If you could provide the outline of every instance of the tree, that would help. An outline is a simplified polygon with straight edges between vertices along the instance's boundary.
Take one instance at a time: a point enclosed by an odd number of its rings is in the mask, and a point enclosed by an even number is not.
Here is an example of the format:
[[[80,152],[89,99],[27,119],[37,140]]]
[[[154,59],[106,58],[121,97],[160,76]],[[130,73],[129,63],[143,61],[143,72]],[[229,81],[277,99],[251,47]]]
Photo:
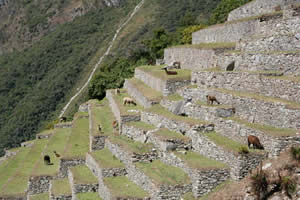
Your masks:
[[[182,31],[182,37],[180,42],[182,43],[180,44],[191,44],[192,42],[192,33],[197,31],[206,27],[206,25],[193,25],[195,26],[190,26],[186,28]]]

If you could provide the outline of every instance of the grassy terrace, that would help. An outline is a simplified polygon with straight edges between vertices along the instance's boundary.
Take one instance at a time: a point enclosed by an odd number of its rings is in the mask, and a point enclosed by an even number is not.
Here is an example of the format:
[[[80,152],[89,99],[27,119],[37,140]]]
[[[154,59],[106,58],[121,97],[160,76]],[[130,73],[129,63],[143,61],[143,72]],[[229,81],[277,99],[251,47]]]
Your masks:
[[[175,152],[176,155],[184,161],[188,166],[192,168],[201,170],[212,169],[228,168],[228,166],[221,162],[210,159],[199,154],[194,152],[187,152],[187,154],[183,154],[178,152]]]
[[[164,184],[169,185],[174,185],[181,184],[181,185],[190,183],[190,180],[187,174],[179,168],[164,164],[164,163],[158,160],[156,160],[151,163],[136,163],[135,165],[149,177],[157,184],[162,185]]]
[[[40,159],[38,163],[36,164],[32,173],[31,176],[35,176],[48,175],[53,176],[57,174],[59,170],[59,163],[60,159],[55,156],[53,152],[54,151],[61,155],[62,151],[63,152],[66,145],[69,137],[71,133],[71,129],[69,128],[59,128],[61,129],[56,129],[55,132],[50,139],[48,144],[44,151],[44,155],[48,155],[51,157],[51,161],[54,165],[44,165],[43,159]]]
[[[11,157],[4,161],[0,166],[0,191],[2,190],[5,184],[11,176],[13,176],[16,172],[20,166],[21,166],[27,155],[31,149],[32,148],[25,148],[21,147],[19,151],[16,156]]]
[[[95,135],[99,135],[98,126],[99,123],[105,136],[110,135],[114,132],[113,129],[112,123],[115,119],[115,118],[110,108],[108,100],[106,98],[101,101],[95,100],[90,101],[92,105],[91,108],[92,128],[92,134]]]
[[[120,146],[122,148],[127,150],[125,151],[128,151],[132,153],[136,153],[140,154],[147,153],[151,152],[151,151],[154,146],[153,145],[148,143],[146,144],[140,142],[134,141],[129,138],[125,136],[110,136],[109,139],[109,141]]]
[[[232,106],[221,104],[216,104],[214,101],[214,104],[210,105],[212,104],[207,104],[207,102],[205,102],[198,100],[197,102],[196,100],[196,105],[207,107],[209,107],[222,108],[227,109],[232,108]]]
[[[153,89],[147,85],[143,82],[138,79],[134,78],[130,79],[128,81],[145,96],[148,100],[153,101],[159,102],[162,98],[163,97],[161,93]]]
[[[128,97],[132,98],[130,96],[125,89],[121,89],[120,92],[121,92],[120,95],[115,95],[113,90],[112,92],[113,96],[113,98],[117,104],[120,110],[121,115],[139,115],[139,113],[133,112],[128,111],[130,110],[136,110],[140,111],[144,109],[143,108],[141,105],[137,104],[136,106],[132,105],[123,105],[123,99],[124,97]],[[137,103],[136,100],[135,102]]]
[[[176,115],[170,112],[160,105],[155,105],[150,108],[145,110],[147,112],[153,113],[167,118],[170,119],[177,121],[179,121],[187,123],[191,125],[204,124],[208,124],[208,122],[203,121],[195,119],[188,117],[187,117]]]
[[[92,156],[94,158],[101,168],[125,168],[125,165],[111,153],[108,149],[105,148],[99,151],[92,152],[90,153]]]
[[[188,137],[176,132],[171,131],[165,128],[162,128],[160,129],[156,132],[152,133],[161,139],[164,140],[169,139],[180,140],[186,143],[188,143],[191,139]]]
[[[279,128],[268,125],[261,124],[255,123],[251,123],[245,120],[241,119],[237,117],[230,117],[225,119],[232,120],[236,122],[247,126],[251,128],[259,130],[269,135],[277,137],[284,136],[294,136],[296,135],[298,131],[296,129],[284,128]]]
[[[49,200],[49,193],[41,193],[43,194],[38,194],[30,196],[30,200]]]
[[[230,151],[234,153],[238,153],[241,147],[246,147],[246,146],[228,138],[215,132],[211,132],[207,133],[200,133],[203,134],[206,136],[217,145],[222,147],[224,149],[228,151]],[[257,150],[249,149],[250,152],[260,152]]]
[[[54,130],[52,128],[51,130],[47,130],[43,131],[35,136],[39,136],[42,135],[40,136],[46,135],[53,134]]]
[[[99,197],[98,193],[89,192],[87,193],[80,193],[76,194],[76,199],[79,200],[103,200]]]
[[[48,142],[48,139],[40,139],[42,140],[37,140],[28,153],[25,157],[21,164],[18,168],[15,173],[9,180],[2,188],[0,192],[0,194],[6,195],[23,194],[26,189],[27,189],[28,185],[28,181],[31,173],[36,163],[41,159],[43,159],[41,154],[43,151]]]
[[[213,89],[219,92],[230,94],[236,96],[248,98],[251,98],[262,101],[274,103],[278,103],[286,104],[286,107],[289,109],[296,109],[296,110],[300,109],[300,103],[295,102],[286,100],[284,99],[272,97],[265,96],[254,93],[246,92],[236,91],[224,89],[219,89]]]
[[[135,199],[139,198],[142,199],[146,197],[149,197],[149,194],[143,190],[137,185],[131,181],[125,176],[120,176],[116,177],[107,177],[103,179],[104,184],[108,187],[111,192],[112,195],[117,198],[118,197],[135,198]]]
[[[57,179],[52,181],[52,191],[50,192],[56,196],[67,195],[65,196],[69,195],[71,196],[72,194],[71,189],[70,187],[68,178],[64,178],[66,179]]]
[[[141,121],[134,121],[126,123],[126,125],[135,127],[146,131],[153,130],[156,128],[156,127],[150,124],[145,123]]]
[[[69,138],[68,143],[63,154],[64,159],[65,158],[75,158],[73,157],[80,158],[85,158],[85,154],[89,151],[89,119],[84,117],[85,118],[80,118],[80,116],[86,116],[86,113],[79,113],[75,119],[73,125],[71,134]]]
[[[188,48],[205,49],[235,49],[236,45],[236,43],[234,42],[223,42],[219,43],[207,43],[195,44],[181,45],[170,47],[173,48]]]
[[[87,166],[83,165],[84,166],[78,166],[70,168],[73,175],[74,180],[74,184],[97,184],[98,182],[97,178],[95,177],[91,171]]]
[[[163,80],[172,80],[176,81],[176,80],[180,81],[185,80],[190,80],[191,78],[191,72],[190,70],[180,69],[172,69],[172,71],[176,71],[178,73],[177,75],[173,75],[171,76],[166,74],[164,70],[161,70],[162,67],[165,67],[163,66],[142,66],[137,68],[152,75],[153,76]]]
[[[175,93],[173,94],[172,94],[166,97],[165,98],[170,101],[179,101],[183,100],[183,97],[176,93]]]

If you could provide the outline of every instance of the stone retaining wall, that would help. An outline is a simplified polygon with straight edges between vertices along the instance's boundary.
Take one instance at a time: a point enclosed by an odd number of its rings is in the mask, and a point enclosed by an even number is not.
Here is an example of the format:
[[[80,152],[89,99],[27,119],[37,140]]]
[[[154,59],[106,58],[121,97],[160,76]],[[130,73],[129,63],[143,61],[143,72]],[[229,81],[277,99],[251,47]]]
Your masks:
[[[230,12],[228,16],[228,21],[238,20],[244,18],[256,16],[263,14],[275,12],[275,8],[279,6],[281,9],[285,6],[293,3],[300,2],[299,0],[265,0],[267,1],[261,0],[254,0],[245,5],[238,8]]]
[[[121,115],[121,113],[117,103],[115,101],[113,97],[112,91],[108,90],[106,92],[106,97],[109,101],[109,104],[113,113],[119,124],[119,129],[121,132],[122,128],[122,124],[127,122],[134,121],[140,121],[140,114],[132,115]]]
[[[300,129],[300,123],[299,119],[300,115],[299,109],[293,108],[289,108],[289,106],[283,103],[276,101],[277,102],[256,99],[251,97],[242,97],[229,94],[230,93],[219,92],[215,90],[205,89],[186,89],[186,88],[179,91],[181,96],[185,96],[194,99],[198,99],[201,101],[206,101],[206,95],[212,95],[216,96],[219,101],[223,104],[227,105],[231,105],[235,108],[237,116],[250,122],[250,123],[254,123],[258,122],[262,124],[265,124],[280,128],[289,128]]]
[[[28,193],[29,195],[43,193],[48,192],[50,187],[50,183],[53,178],[52,176],[33,176],[35,177],[30,177],[28,184]]]
[[[24,195],[20,195],[10,196],[0,196],[0,200],[27,200],[27,198],[25,194]]]
[[[280,77],[277,78],[267,77],[263,75],[251,73],[243,72],[192,72],[192,78],[200,88],[223,88],[231,90],[243,91],[243,92],[247,91],[262,94],[260,95],[276,97],[296,102],[300,102],[300,82],[295,81],[291,80],[280,79]]]
[[[260,24],[259,20],[255,19],[251,20],[243,21],[232,23],[228,23],[217,25],[211,26],[205,29],[200,30],[192,34],[192,44],[209,43],[230,42],[236,42],[240,40],[242,38],[250,36],[256,33],[259,28]]]
[[[62,123],[56,124],[55,123],[54,128],[71,128],[73,124],[71,123],[73,122],[65,122],[67,123]]]
[[[53,133],[54,132],[50,132],[46,134],[38,134],[36,135],[36,139],[45,139],[46,138],[47,139],[51,137]]]
[[[149,131],[146,131],[136,127],[132,126],[129,125],[125,123],[124,125],[123,123],[122,130],[122,135],[124,135],[136,141],[143,142],[145,142],[147,140],[148,134]]]
[[[69,167],[78,166],[76,165],[81,165],[85,164],[85,159],[81,158],[61,158],[60,161],[60,165],[58,177],[60,178],[64,178],[68,176],[68,171]]]
[[[225,168],[223,169],[197,169],[189,167],[188,165],[173,153],[164,153],[162,161],[169,165],[172,165],[180,168],[184,170],[189,176],[192,181],[192,191],[195,197],[200,197],[213,190],[216,186],[220,184],[229,178],[230,174],[230,170]]]
[[[186,69],[195,70],[199,70],[216,67],[220,65],[219,61],[220,57],[224,56],[224,51],[227,50],[234,50],[234,48],[214,49],[203,49],[190,46],[192,47],[178,47],[168,48],[164,50],[164,59],[166,64],[171,65],[172,62],[176,61],[180,61],[181,67],[181,68]]]
[[[165,96],[175,93],[178,89],[185,86],[190,84],[190,80],[180,80],[182,81],[174,80],[165,80],[155,77],[144,71],[137,68],[135,70],[135,78],[136,78],[142,81],[151,88],[160,92]]]
[[[124,168],[101,168],[97,162],[95,160],[90,154],[87,154],[86,157],[86,164],[89,168],[94,174],[98,179],[98,180],[102,180],[105,177],[124,176],[127,175],[126,169]]]
[[[76,184],[74,181],[74,177],[70,169],[68,171],[68,177],[72,192],[72,200],[76,200],[76,194],[79,193],[96,192],[98,192],[99,183],[91,184]]]
[[[127,91],[129,95],[133,97],[137,102],[143,106],[143,107],[148,108],[155,104],[158,104],[159,102],[160,101],[155,101],[147,99],[144,95],[144,94],[139,91],[133,84],[131,84],[129,80],[125,80],[124,87]]]

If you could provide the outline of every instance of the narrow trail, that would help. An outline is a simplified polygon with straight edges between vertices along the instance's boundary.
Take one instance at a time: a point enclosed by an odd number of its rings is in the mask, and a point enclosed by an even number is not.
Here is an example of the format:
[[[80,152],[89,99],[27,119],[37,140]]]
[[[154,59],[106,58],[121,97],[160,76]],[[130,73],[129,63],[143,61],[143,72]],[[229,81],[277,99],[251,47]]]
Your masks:
[[[139,10],[142,6],[144,4],[145,0],[141,0],[141,1],[134,9],[126,21],[118,27],[113,38],[110,42],[108,47],[105,53],[100,57],[98,61],[95,65],[91,73],[90,74],[88,79],[78,92],[73,96],[70,99],[66,105],[65,105],[60,114],[59,117],[62,117],[70,105],[77,96],[87,87],[91,80],[94,74],[105,57],[106,56],[110,53],[111,49],[114,44],[115,41],[123,27],[127,25],[127,24],[132,18]]]

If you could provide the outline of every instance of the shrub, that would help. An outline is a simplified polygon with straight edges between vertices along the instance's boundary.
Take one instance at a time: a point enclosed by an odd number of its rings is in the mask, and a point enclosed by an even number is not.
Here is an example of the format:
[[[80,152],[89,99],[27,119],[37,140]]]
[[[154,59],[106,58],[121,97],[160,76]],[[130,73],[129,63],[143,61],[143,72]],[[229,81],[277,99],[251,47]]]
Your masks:
[[[182,35],[181,42],[183,44],[191,44],[192,42],[192,33],[197,31],[206,27],[206,25],[193,25],[195,26],[190,26],[186,28],[182,31]]]
[[[286,176],[285,178],[284,176],[281,180],[281,189],[284,190],[285,190],[285,191],[290,198],[294,192],[295,194],[296,188],[296,184],[294,180],[290,177]]]
[[[261,194],[266,194],[268,189],[268,183],[269,185],[267,178],[267,174],[260,168],[263,166],[261,166],[257,173],[251,177],[252,182],[251,183],[254,190],[254,192],[258,199],[261,199]]]
[[[291,154],[294,159],[298,161],[300,161],[300,147],[294,147],[294,145],[291,149]]]
[[[248,154],[249,152],[249,150],[247,146],[241,146],[239,149],[239,153],[242,154]]]

